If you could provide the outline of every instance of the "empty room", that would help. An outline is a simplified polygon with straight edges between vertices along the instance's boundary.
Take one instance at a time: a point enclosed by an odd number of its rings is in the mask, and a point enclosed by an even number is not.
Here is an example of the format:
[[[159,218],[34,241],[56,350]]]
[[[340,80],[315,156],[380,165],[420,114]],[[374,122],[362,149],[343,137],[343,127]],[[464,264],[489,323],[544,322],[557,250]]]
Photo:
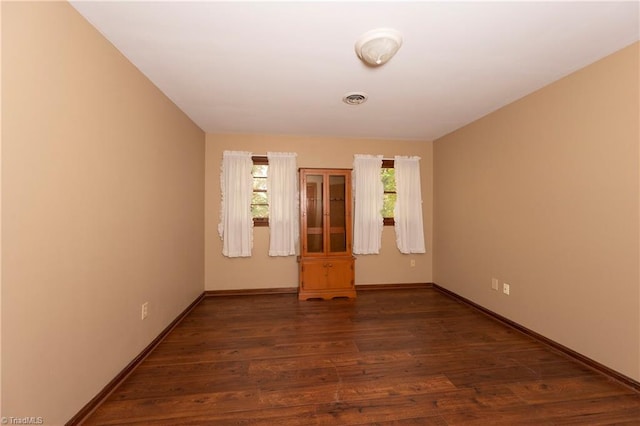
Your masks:
[[[346,425],[398,424],[469,425],[640,424],[640,3],[634,1],[572,2],[216,1],[182,2],[104,1],[0,2],[1,36],[0,418],[2,424],[89,425],[157,424]]]

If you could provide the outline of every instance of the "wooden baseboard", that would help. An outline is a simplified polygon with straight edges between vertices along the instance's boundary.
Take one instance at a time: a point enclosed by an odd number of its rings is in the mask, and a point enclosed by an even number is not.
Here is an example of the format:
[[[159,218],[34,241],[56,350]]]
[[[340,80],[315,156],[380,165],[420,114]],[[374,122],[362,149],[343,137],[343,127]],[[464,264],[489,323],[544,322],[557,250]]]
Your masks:
[[[297,294],[298,287],[287,287],[285,288],[275,288],[253,289],[229,290],[207,290],[203,293],[205,297],[234,296],[251,296],[256,295],[279,294]]]
[[[357,291],[383,290],[395,290],[418,289],[425,289],[432,288],[433,284],[431,283],[405,283],[403,284],[359,284],[355,286]]]
[[[186,317],[205,296],[203,292],[184,310],[137,356],[115,377],[92,399],[72,418],[66,424],[66,426],[79,425],[121,384],[133,371],[178,324]]]
[[[542,335],[519,324],[451,291],[436,284],[432,284],[434,289],[460,302],[467,305],[492,318],[544,344],[554,349],[564,355],[580,363],[637,392],[640,392],[640,382],[639,382],[593,360]]]

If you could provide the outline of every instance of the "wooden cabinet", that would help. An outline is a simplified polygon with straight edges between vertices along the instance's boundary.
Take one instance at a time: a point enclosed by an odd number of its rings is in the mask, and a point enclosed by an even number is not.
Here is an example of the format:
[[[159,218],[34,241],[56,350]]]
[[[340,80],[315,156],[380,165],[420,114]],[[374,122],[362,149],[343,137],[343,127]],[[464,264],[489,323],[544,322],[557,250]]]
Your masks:
[[[328,299],[335,297],[356,297],[354,282],[354,259],[351,246],[352,230],[351,171],[347,169],[300,169],[300,191],[301,255],[299,259],[299,299],[319,298]]]

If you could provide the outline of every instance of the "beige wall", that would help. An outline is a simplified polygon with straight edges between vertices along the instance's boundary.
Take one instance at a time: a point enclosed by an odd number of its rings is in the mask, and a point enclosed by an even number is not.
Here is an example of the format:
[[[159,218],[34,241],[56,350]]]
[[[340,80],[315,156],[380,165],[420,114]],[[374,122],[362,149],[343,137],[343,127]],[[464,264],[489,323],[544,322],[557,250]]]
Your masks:
[[[436,283],[519,323],[636,380],[640,380],[640,361],[639,168],[639,57],[637,43],[540,90],[435,142],[434,278]],[[490,288],[492,276],[511,285],[511,295],[507,296]]]
[[[69,420],[203,291],[204,215],[204,134],[175,106],[66,2],[2,2],[2,228],[2,292],[2,403],[4,416],[42,416],[47,424],[61,424]],[[140,320],[141,303],[149,301],[149,318]]]
[[[205,290],[298,287],[297,263],[295,257],[269,258],[268,253],[269,235],[267,227],[254,227],[254,244],[252,258],[227,258],[222,255],[222,244],[217,232],[220,208],[220,171],[223,150],[237,150],[250,151],[257,155],[266,155],[266,151],[285,152],[297,152],[297,167],[352,168],[354,154],[381,154],[388,158],[394,155],[415,155],[421,157],[421,184],[423,203],[426,254],[403,255],[396,249],[394,227],[384,227],[381,255],[356,256],[356,284],[415,283],[432,282],[432,143],[420,141],[402,141],[260,135],[226,135],[206,134],[206,144],[205,209],[206,213],[205,236]],[[416,267],[410,267],[410,258],[416,261]]]
[[[2,215],[2,136],[1,138],[2,130],[2,118],[0,112],[0,218]],[[0,331],[0,417],[3,413],[2,406],[2,338],[2,334]],[[1,313],[2,299],[2,244],[0,243],[0,330],[2,330],[2,317]],[[0,46],[2,46],[2,8],[0,5]],[[0,220],[0,242],[2,241],[2,221]],[[0,83],[0,99],[2,99],[2,84]],[[0,66],[0,82],[2,81],[2,71]]]

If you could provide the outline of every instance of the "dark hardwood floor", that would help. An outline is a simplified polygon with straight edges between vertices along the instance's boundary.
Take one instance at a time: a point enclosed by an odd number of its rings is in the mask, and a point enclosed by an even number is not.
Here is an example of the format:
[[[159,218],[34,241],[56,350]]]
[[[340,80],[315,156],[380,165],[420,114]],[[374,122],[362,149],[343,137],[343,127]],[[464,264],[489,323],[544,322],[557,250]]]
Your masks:
[[[211,425],[564,425],[640,424],[640,397],[638,393],[433,289],[359,291],[357,300],[307,301],[299,302],[294,294],[216,297],[205,298],[83,424],[90,425],[118,424]]]

